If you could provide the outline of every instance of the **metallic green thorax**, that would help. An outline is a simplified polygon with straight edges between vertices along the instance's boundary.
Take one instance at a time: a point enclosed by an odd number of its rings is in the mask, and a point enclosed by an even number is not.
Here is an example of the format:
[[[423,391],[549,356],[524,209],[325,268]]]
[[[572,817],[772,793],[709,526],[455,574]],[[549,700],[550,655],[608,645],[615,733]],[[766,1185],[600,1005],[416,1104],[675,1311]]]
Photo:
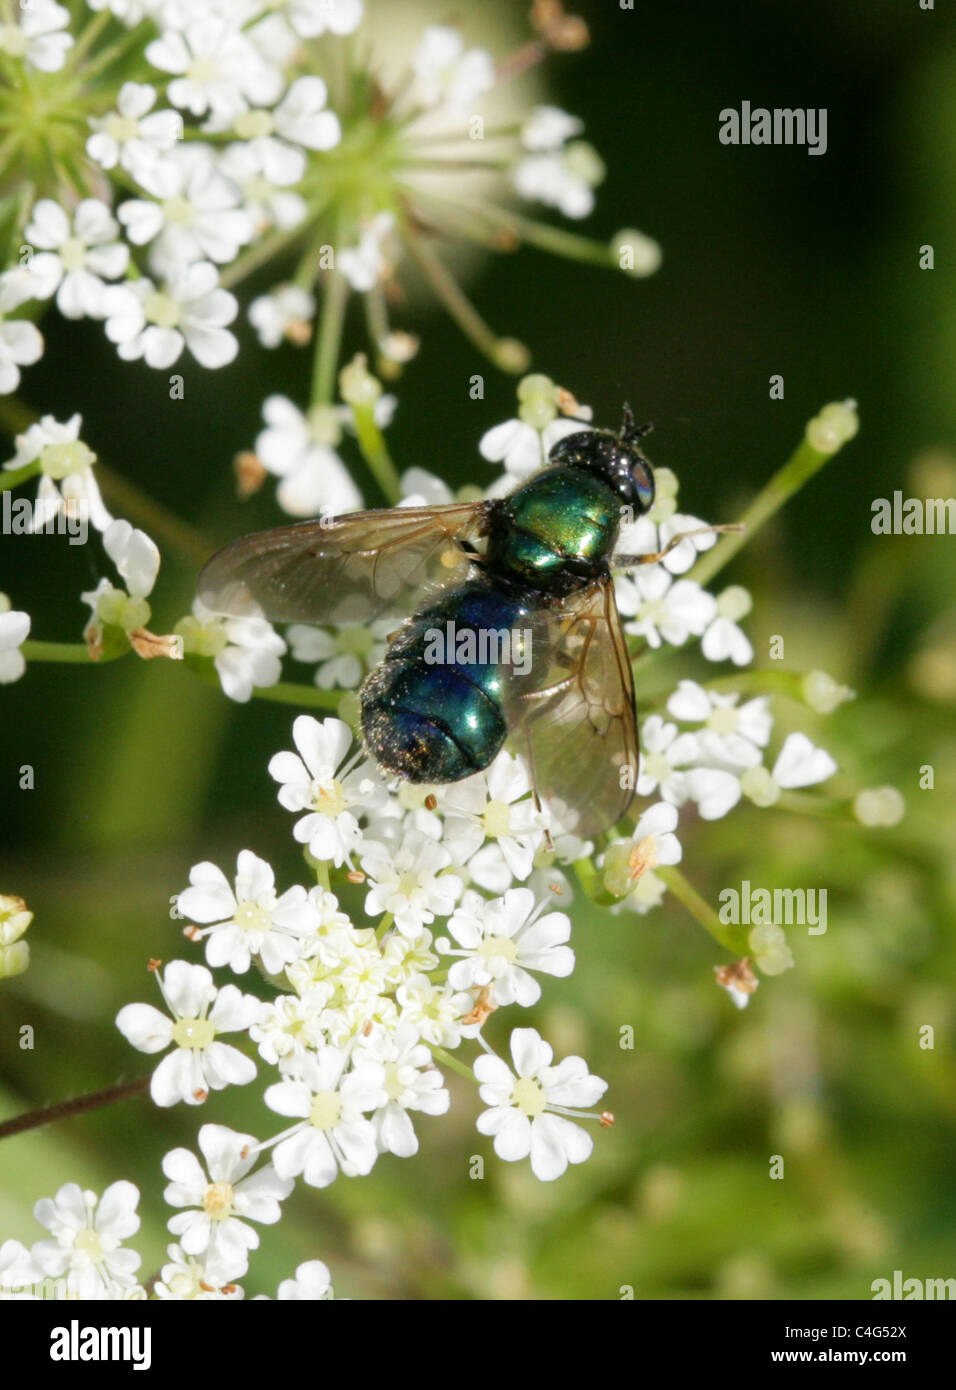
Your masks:
[[[580,468],[557,465],[540,472],[500,503],[500,509],[492,521],[486,563],[489,574],[508,578],[549,594],[565,594],[601,576],[617,541],[621,512],[621,498],[601,479]]]

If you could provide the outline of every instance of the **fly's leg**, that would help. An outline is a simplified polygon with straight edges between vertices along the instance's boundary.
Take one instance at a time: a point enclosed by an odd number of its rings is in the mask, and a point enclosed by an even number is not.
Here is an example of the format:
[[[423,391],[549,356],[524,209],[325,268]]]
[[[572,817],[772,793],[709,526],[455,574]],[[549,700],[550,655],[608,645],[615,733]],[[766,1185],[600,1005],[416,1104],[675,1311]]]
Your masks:
[[[698,528],[675,535],[659,552],[645,555],[630,555],[616,554],[611,558],[614,568],[632,568],[639,565],[658,562],[684,540],[697,535],[719,533],[730,533],[741,532],[744,528],[742,524],[726,524]]]

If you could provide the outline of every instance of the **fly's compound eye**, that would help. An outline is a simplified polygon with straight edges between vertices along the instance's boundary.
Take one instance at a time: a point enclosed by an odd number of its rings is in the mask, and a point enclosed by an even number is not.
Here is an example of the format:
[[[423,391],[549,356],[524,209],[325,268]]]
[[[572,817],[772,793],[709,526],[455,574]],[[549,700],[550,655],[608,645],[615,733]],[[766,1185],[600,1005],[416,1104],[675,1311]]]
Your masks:
[[[638,457],[632,466],[631,475],[636,495],[637,506],[642,514],[647,513],[653,505],[655,497],[655,483],[653,473],[649,464],[645,459]]]

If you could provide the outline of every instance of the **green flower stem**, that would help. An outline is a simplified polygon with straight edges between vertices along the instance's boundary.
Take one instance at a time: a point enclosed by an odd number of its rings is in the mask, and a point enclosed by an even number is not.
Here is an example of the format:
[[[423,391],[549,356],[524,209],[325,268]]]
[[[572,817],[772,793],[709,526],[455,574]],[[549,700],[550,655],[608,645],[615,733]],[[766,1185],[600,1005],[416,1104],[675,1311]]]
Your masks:
[[[339,272],[329,271],[325,283],[318,340],[316,348],[310,406],[330,404],[333,399],[345,311],[349,290],[348,282]]]
[[[390,505],[397,503],[401,495],[401,487],[398,473],[388,451],[383,435],[374,418],[374,406],[353,406],[357,441],[364,458]]]
[[[458,207],[510,232],[522,242],[563,258],[614,269],[619,268],[612,249],[607,242],[584,237],[561,228],[527,218],[511,210],[486,202],[459,200]]]
[[[295,242],[303,233],[300,225],[292,229],[279,229],[260,239],[228,266],[224,267],[220,274],[220,285],[224,288],[231,289],[264,263]]]
[[[307,864],[315,876],[318,886],[327,891],[331,891],[329,862],[314,859],[306,848],[304,852],[304,856]]]
[[[724,949],[736,955],[742,955],[746,948],[746,941],[739,928],[733,928],[721,923],[716,913],[710,905],[697,891],[680,871],[673,867],[658,866],[654,871],[667,887],[689,912]]]
[[[804,439],[781,469],[772,477],[746,510],[741,520],[745,531],[725,534],[711,550],[703,554],[686,576],[704,587],[717,574],[776,512],[809,481],[834,454],[821,452],[815,449]]]
[[[46,662],[72,664],[89,664],[97,666],[116,659],[130,650],[128,646],[124,649],[106,652],[97,660],[93,659],[85,643],[66,643],[28,639],[19,647],[27,662]]]
[[[380,942],[387,934],[394,922],[394,915],[391,913],[385,913],[375,930],[376,940]]]
[[[575,875],[582,890],[589,899],[596,900],[603,892],[603,888],[600,882],[597,870],[591,858],[583,858],[573,863]]]
[[[472,143],[469,137],[456,130],[429,134],[414,135],[415,147],[427,147],[432,145],[454,143],[463,144],[467,142]],[[493,127],[485,127],[483,137],[485,141],[509,137],[516,137],[521,134],[522,127],[521,123],[512,123]]]
[[[72,71],[77,67],[85,54],[111,20],[113,16],[108,5],[89,22],[67,55],[67,71]]]
[[[408,250],[438,298],[465,336],[484,354],[497,364],[499,337],[473,306],[439,257],[425,239],[408,227],[406,231]]]
[[[703,689],[719,692],[725,691],[744,694],[772,693],[785,695],[805,703],[804,688],[807,673],[781,670],[762,669],[727,675],[700,682]]]
[[[477,1085],[477,1078],[472,1069],[441,1047],[428,1044],[435,1060]]]
[[[150,32],[150,22],[145,20],[126,32],[114,42],[99,52],[91,62],[85,65],[79,75],[86,86],[91,78],[109,67],[126,53],[148,37]],[[134,76],[128,73],[127,77]]]
[[[11,489],[39,474],[41,470],[39,459],[18,469],[0,472],[0,492]]]

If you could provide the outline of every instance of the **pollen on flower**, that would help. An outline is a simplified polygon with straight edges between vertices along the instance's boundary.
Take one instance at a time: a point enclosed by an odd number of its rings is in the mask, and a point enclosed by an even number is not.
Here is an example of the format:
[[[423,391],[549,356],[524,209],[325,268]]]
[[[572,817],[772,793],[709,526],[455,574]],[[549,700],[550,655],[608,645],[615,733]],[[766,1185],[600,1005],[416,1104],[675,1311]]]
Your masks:
[[[615,1122],[615,1117],[613,1113],[608,1111],[600,1113],[599,1119],[599,1123],[602,1128],[609,1128],[613,1126]]]
[[[231,1216],[233,1209],[234,1188],[232,1183],[221,1181],[208,1184],[203,1197],[203,1209],[212,1221],[222,1221]]]

